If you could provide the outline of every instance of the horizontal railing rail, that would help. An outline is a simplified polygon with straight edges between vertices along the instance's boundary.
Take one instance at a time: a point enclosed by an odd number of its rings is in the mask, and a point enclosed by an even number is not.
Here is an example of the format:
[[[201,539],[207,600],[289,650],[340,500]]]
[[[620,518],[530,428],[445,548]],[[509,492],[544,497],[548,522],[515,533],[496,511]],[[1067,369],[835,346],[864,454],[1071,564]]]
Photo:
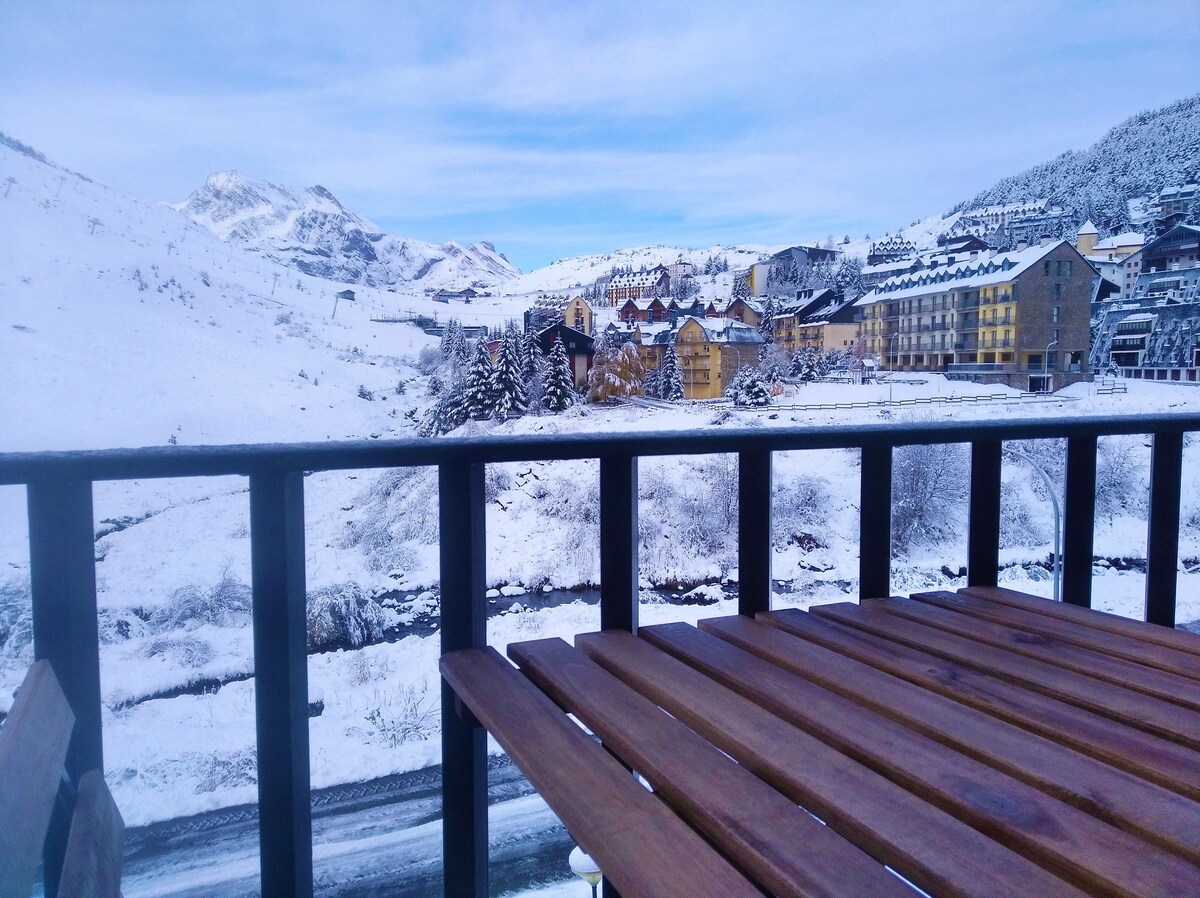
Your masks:
[[[1105,435],[1152,434],[1145,615],[1151,623],[1174,625],[1184,433],[1200,430],[1200,415],[1174,414],[1099,417],[714,430],[700,432],[530,435],[479,438],[128,449],[0,454],[0,484],[26,486],[35,657],[49,659],[78,718],[65,767],[72,781],[103,764],[93,507],[93,483],[134,479],[245,476],[249,487],[262,894],[310,896],[313,888],[308,736],[307,652],[305,634],[304,475],[308,472],[426,466],[438,468],[441,557],[441,652],[486,644],[484,466],[489,463],[598,459],[600,486],[600,626],[636,631],[638,624],[638,458],[729,452],[739,456],[739,612],[749,614],[770,609],[772,458],[774,452],[825,449],[861,450],[859,596],[881,597],[890,593],[892,462],[894,448],[920,444],[971,444],[967,578],[970,585],[996,585],[999,561],[1002,442],[1009,440],[1065,439],[1067,452],[1063,553],[1063,600],[1090,606],[1098,439]],[[455,714],[453,696],[442,686],[443,841],[446,896],[487,895],[486,745],[483,733]],[[56,833],[48,841],[45,860],[50,883],[67,834]]]

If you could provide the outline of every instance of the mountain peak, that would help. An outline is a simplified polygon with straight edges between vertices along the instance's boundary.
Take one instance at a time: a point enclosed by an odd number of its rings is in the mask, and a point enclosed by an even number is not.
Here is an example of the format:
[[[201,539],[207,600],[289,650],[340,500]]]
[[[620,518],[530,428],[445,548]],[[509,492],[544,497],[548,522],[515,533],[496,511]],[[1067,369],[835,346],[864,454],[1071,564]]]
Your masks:
[[[415,282],[434,288],[490,287],[521,273],[488,244],[466,248],[452,241],[437,245],[407,238],[393,237],[346,207],[324,185],[296,188],[248,178],[235,170],[212,173],[183,203],[173,206],[223,239],[311,275],[341,282],[383,287]]]

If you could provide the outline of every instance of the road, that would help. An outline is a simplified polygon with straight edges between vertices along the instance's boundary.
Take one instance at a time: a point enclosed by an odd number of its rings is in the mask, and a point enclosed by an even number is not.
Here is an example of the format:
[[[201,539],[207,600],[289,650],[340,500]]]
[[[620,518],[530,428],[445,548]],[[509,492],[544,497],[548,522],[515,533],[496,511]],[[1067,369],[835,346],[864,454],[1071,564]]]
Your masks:
[[[315,791],[313,816],[315,893],[322,896],[400,896],[404,898],[441,898],[440,768],[436,767],[363,783]],[[135,828],[127,831],[123,894],[128,898],[240,898],[259,895],[257,809],[251,804]],[[567,878],[566,858],[573,844],[561,824],[507,758],[492,758],[489,779],[492,895],[500,895]]]

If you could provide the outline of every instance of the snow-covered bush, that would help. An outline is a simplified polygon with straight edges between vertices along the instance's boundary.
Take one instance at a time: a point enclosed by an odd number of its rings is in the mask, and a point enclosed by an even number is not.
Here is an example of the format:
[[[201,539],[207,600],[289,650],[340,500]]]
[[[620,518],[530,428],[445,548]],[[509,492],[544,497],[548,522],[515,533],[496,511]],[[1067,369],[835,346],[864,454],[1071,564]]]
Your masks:
[[[1003,481],[1001,489],[1000,547],[1005,548],[1019,546],[1031,547],[1040,545],[1048,541],[1047,535],[1034,518],[1029,492],[1020,488],[1014,481]],[[1040,484],[1040,478],[1035,474],[1033,478]]]
[[[165,634],[152,637],[140,646],[140,653],[147,658],[162,658],[173,667],[193,668],[202,666],[213,659],[215,652],[211,643],[192,634],[172,635]]]
[[[341,647],[358,647],[376,642],[382,637],[386,623],[386,616],[381,606],[366,594],[358,584],[342,583],[316,590],[308,595],[306,608],[307,640],[309,649],[325,649]]]
[[[423,375],[431,375],[437,372],[441,367],[445,360],[437,348],[432,346],[426,346],[420,350],[415,361],[414,367]]]
[[[153,612],[150,621],[155,630],[164,632],[182,628],[191,629],[206,624],[231,627],[243,625],[252,612],[252,597],[250,588],[236,579],[227,570],[214,586],[206,590],[190,585],[177,589],[167,603]]]
[[[374,392],[366,387],[365,385],[360,384],[357,389],[357,394],[358,398],[370,401],[374,401]]]
[[[825,479],[800,474],[776,485],[773,496],[772,538],[777,549],[790,544],[804,544],[814,537],[825,543],[831,499]]]
[[[770,404],[771,394],[771,389],[763,373],[754,368],[747,366],[740,369],[729,383],[725,391],[725,395],[732,400],[737,407],[762,407]]]
[[[512,476],[507,466],[499,464],[487,464],[485,468],[484,491],[486,502],[492,502],[502,493],[512,488]]]
[[[28,582],[7,581],[0,583],[0,658],[15,660],[24,663],[32,660],[32,643],[33,639],[31,595]]]

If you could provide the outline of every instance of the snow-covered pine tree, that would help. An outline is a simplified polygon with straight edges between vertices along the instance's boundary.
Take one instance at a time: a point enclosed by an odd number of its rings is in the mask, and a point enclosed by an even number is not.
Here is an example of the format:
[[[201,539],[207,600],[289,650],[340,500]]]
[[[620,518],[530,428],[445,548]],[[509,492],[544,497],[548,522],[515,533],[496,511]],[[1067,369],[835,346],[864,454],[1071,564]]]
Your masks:
[[[678,401],[684,399],[683,379],[682,373],[674,343],[669,341],[664,348],[662,358],[658,370],[658,380],[657,387],[660,398],[670,401]]]
[[[431,437],[450,432],[465,423],[469,417],[465,394],[465,380],[460,377],[455,377],[441,395],[437,403],[428,410],[418,429],[419,436]]]
[[[522,366],[522,374],[527,382],[543,369],[545,360],[540,347],[537,335],[532,329],[524,334],[523,339]]]
[[[839,263],[835,276],[835,285],[849,299],[855,299],[865,293],[866,289],[862,274],[862,260],[857,257],[844,256]]]
[[[791,376],[802,382],[810,382],[817,377],[816,353],[810,347],[803,347],[794,354],[790,369]]]
[[[661,398],[659,388],[659,381],[661,367],[646,369],[643,382],[643,395],[648,398]]]
[[[493,373],[493,414],[498,421],[505,421],[512,415],[519,415],[525,411],[528,403],[522,370],[522,339],[514,326],[507,328],[501,340]]]
[[[484,420],[491,417],[495,410],[493,367],[487,340],[481,337],[477,342],[465,379],[464,392],[465,407],[470,418],[477,420]]]
[[[775,325],[776,303],[774,297],[769,294],[763,303],[763,307],[762,316],[759,325],[759,330],[763,338],[766,345],[774,344],[775,335]]]
[[[744,407],[761,407],[769,404],[771,395],[770,386],[760,371],[750,366],[745,366],[738,371],[725,390],[725,395],[734,401],[735,406]]]
[[[739,298],[748,299],[750,295],[749,283],[745,277],[736,277],[732,286],[732,298],[735,299]]]
[[[556,338],[552,347],[544,379],[543,396],[543,406],[554,414],[563,411],[575,403],[574,380],[569,361],[563,342]]]

